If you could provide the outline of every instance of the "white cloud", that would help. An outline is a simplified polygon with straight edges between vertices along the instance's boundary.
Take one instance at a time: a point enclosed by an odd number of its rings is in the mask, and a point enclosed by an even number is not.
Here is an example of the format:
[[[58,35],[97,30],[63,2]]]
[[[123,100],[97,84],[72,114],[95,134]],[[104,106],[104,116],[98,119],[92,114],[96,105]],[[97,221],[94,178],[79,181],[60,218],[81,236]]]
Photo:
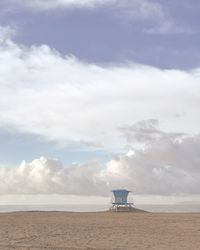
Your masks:
[[[100,147],[112,151],[122,150],[127,143],[121,135],[121,127],[135,123],[136,121],[154,118],[160,120],[160,126],[167,131],[178,131],[190,133],[197,133],[200,127],[199,108],[200,101],[199,69],[191,71],[169,70],[163,70],[153,67],[128,63],[120,65],[98,65],[85,63],[72,56],[64,57],[54,50],[45,45],[39,46],[26,47],[16,44],[8,38],[3,39],[0,48],[0,127],[18,133],[28,133],[40,135],[47,139],[70,145],[84,145],[91,148]],[[177,119],[177,114],[181,115]]]
[[[93,194],[98,195],[102,194],[105,195],[106,186],[105,185],[105,179],[102,179],[100,166],[97,162],[93,162],[81,165],[75,164],[67,168],[64,167],[62,163],[58,160],[52,160],[42,157],[39,159],[37,159],[30,163],[23,162],[18,168],[0,168],[1,190],[1,194],[58,194],[70,194],[91,195]]]
[[[5,41],[5,43],[9,41],[9,39],[15,35],[15,30],[13,29],[9,26],[0,26],[0,44],[3,44]]]
[[[115,3],[118,1],[116,0],[44,0],[9,0],[11,3],[16,4],[21,4],[22,6],[29,7],[42,11],[60,8],[70,8],[72,7],[77,8],[81,7],[82,8],[92,8],[98,6],[100,6],[106,4]]]
[[[126,155],[118,156],[110,160],[104,169],[98,161],[84,164],[76,164],[66,167],[59,161],[42,158],[29,163],[24,162],[17,168],[0,167],[0,186],[1,194],[45,194],[108,195],[110,189],[117,187],[126,187],[133,190],[137,194],[151,194],[168,195],[185,194],[190,195],[199,194],[200,186],[199,158],[200,138],[194,133],[199,133],[200,121],[199,115],[200,89],[199,83],[200,77],[199,68],[192,71],[164,70],[142,65],[131,64],[113,65],[103,65],[88,64],[73,57],[62,57],[58,52],[51,49],[46,45],[28,48],[14,43],[3,29],[1,29],[0,61],[0,127],[8,130],[12,133],[27,133],[40,135],[49,140],[55,140],[60,143],[79,146],[83,149],[89,146],[93,149],[100,146],[109,151],[121,151],[125,148],[132,150]]]
[[[199,166],[200,162],[199,152],[200,144],[200,135],[192,136],[182,133],[166,133],[158,128],[157,121],[153,120],[146,120],[148,121],[143,121],[123,129],[125,135],[128,140],[133,152],[132,154],[121,158],[117,164],[119,173],[126,171],[127,178],[126,183],[134,189],[136,193],[162,194],[166,195],[177,194],[199,194],[199,185],[198,180],[200,176],[200,170]],[[142,144],[144,147],[138,147],[138,144]]]
[[[0,168],[0,190],[1,194],[56,194],[81,195],[108,196],[111,189],[120,187],[127,188],[133,191],[135,195],[159,195],[163,196],[168,195],[200,195],[200,184],[199,180],[200,176],[200,159],[199,155],[200,141],[200,136],[189,136],[185,134],[166,133],[158,129],[152,120],[144,121],[134,125],[129,128],[129,144],[133,142],[132,147],[133,154],[117,156],[109,161],[103,169],[99,162],[91,162],[83,164],[76,164],[66,167],[59,161],[43,158],[37,159],[30,163],[23,162],[18,168]],[[146,143],[148,147],[138,149],[134,148],[135,141],[141,142],[142,137],[142,143]]]

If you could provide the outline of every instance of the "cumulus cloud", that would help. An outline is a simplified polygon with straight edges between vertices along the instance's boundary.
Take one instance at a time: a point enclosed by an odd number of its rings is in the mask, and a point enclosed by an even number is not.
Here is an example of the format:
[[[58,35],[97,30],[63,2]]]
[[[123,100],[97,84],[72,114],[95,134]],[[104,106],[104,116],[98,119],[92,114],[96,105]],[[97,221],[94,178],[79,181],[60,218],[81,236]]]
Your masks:
[[[46,45],[27,47],[14,43],[11,38],[1,35],[0,54],[0,128],[17,133],[27,133],[39,135],[48,140],[53,140],[65,145],[95,148],[118,152],[122,150],[127,143],[122,134],[121,128],[128,126],[140,120],[153,118],[159,119],[161,128],[167,131],[198,133],[200,124],[199,111],[200,98],[199,69],[189,71],[171,70],[163,70],[148,66],[129,63],[118,65],[99,65],[86,63],[72,56],[63,56]],[[178,119],[176,114],[182,114]]]
[[[39,46],[25,47],[14,43],[9,35],[9,28],[1,28],[0,60],[0,127],[15,133],[28,133],[42,136],[48,140],[54,140],[71,146],[75,145],[84,149],[89,147],[93,149],[101,147],[108,151],[116,152],[123,151],[125,147],[129,149],[129,154],[118,154],[103,167],[99,162],[91,162],[83,164],[74,164],[70,166],[64,166],[60,161],[42,158],[37,159],[30,163],[24,162],[17,168],[0,167],[0,186],[1,194],[48,194],[52,193],[63,194],[90,195],[108,195],[111,188],[122,187],[129,188],[137,194],[158,194],[163,195],[190,194],[199,194],[200,186],[199,157],[200,139],[198,134],[200,122],[199,115],[199,68],[191,71],[169,70],[163,70],[147,66],[127,63],[120,65],[101,65],[89,64],[71,56],[63,57],[56,51],[45,45]]]
[[[41,157],[40,159],[36,159],[29,163],[23,161],[19,167],[15,168],[0,168],[1,189],[0,193],[4,194],[70,194],[92,195],[93,194],[97,195],[104,194],[105,196],[106,185],[105,180],[101,176],[101,169],[99,163],[95,162],[91,162],[86,164],[81,165],[77,164],[73,164],[72,166],[64,167],[62,163],[58,160],[52,159],[48,159]]]
[[[124,133],[130,144],[131,154],[120,159],[119,166],[120,172],[124,165],[126,166],[127,176],[130,176],[129,185],[131,185],[131,180],[135,179],[135,183],[132,185],[132,189],[135,185],[136,192],[168,195],[171,194],[199,194],[199,187],[198,180],[200,176],[200,170],[199,166],[200,160],[199,154],[200,144],[200,134],[191,136],[183,133],[167,133],[159,129],[157,120],[148,120],[146,121],[142,121],[131,126],[123,129]],[[138,144],[142,144],[143,147],[138,148]]]
[[[139,146],[144,148],[150,146],[155,142],[159,140],[161,141],[164,140],[168,139],[170,135],[170,140],[179,141],[188,136],[186,134],[178,132],[167,133],[162,131],[158,128],[159,122],[158,120],[154,119],[150,119],[148,120],[141,121],[135,124],[130,126],[126,126],[122,128],[121,129],[128,142],[132,144],[133,146],[133,142],[135,143],[135,147]]]
[[[83,164],[75,164],[66,167],[58,160],[47,159],[43,157],[37,159],[30,163],[24,161],[18,168],[0,168],[0,189],[1,194],[59,194],[82,195],[108,196],[111,189],[121,187],[131,189],[135,194],[144,195],[200,195],[200,185],[199,181],[200,175],[200,159],[199,155],[200,143],[200,135],[190,136],[185,134],[167,133],[158,129],[152,120],[140,122],[130,127],[129,132],[129,143],[132,143],[131,154],[116,156],[107,163],[105,167],[102,167],[99,162],[91,162]],[[147,143],[148,147],[138,149],[134,147],[135,141],[141,142],[142,137],[142,143]]]

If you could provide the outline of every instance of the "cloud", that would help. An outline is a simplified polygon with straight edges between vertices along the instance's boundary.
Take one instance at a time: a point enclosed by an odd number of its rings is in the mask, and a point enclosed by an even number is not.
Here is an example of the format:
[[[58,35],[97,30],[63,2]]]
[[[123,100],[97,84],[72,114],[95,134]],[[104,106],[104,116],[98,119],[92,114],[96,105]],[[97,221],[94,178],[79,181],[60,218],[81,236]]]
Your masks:
[[[16,32],[15,32],[14,28],[13,30],[10,26],[0,26],[0,44],[8,43],[9,40],[10,42],[10,38],[14,36]]]
[[[110,11],[112,15],[118,19],[122,19],[127,21],[131,23],[136,23],[140,24],[140,29],[147,33],[158,33],[162,34],[175,33],[183,33],[185,30],[182,28],[175,25],[174,20],[170,14],[170,10],[166,5],[162,4],[158,1],[138,0],[45,0],[47,1],[39,0],[9,0],[4,3],[2,9],[14,9],[21,10],[21,8],[31,9],[32,10],[41,12],[46,11],[62,10],[73,9],[83,9],[94,10],[100,8],[105,10],[106,9]]]
[[[200,135],[190,136],[185,134],[167,133],[159,129],[153,120],[142,121],[130,127],[129,132],[129,143],[132,143],[131,154],[119,155],[113,158],[103,168],[98,161],[81,164],[76,163],[66,167],[59,160],[43,158],[36,159],[30,163],[23,161],[19,167],[15,168],[0,167],[0,189],[1,194],[57,194],[80,195],[108,196],[111,189],[120,187],[130,189],[137,195],[200,195],[200,185],[199,181],[200,175],[200,159],[199,155],[200,139]],[[139,149],[134,147],[135,141],[141,142],[142,137],[142,143],[148,146]]]
[[[105,194],[106,186],[105,180],[102,179],[100,174],[101,172],[100,166],[97,162],[93,162],[81,165],[75,164],[66,168],[63,165],[59,160],[52,159],[48,159],[41,157],[40,159],[36,159],[30,163],[23,161],[21,165],[17,168],[0,168],[1,190],[1,194],[73,194],[90,195],[94,194],[96,195]]]
[[[117,11],[116,15],[120,16],[129,21],[134,22],[143,23],[144,27],[144,31],[150,33],[160,33],[164,34],[171,31],[174,27],[173,19],[172,18],[168,12],[166,7],[158,2],[158,1],[139,0],[136,0],[132,1],[117,1]]]
[[[199,194],[199,185],[198,180],[200,176],[200,171],[199,167],[200,159],[198,152],[200,147],[200,136],[198,135],[190,136],[183,133],[166,133],[158,128],[158,121],[150,119],[151,120],[142,121],[123,129],[125,137],[127,138],[130,148],[130,152],[126,155],[112,160],[108,165],[108,173],[111,169],[111,173],[116,173],[119,179],[115,183],[115,187],[120,181],[122,186],[126,186],[131,189],[137,194],[153,194],[168,195]],[[143,147],[137,147],[140,143]]]
[[[62,56],[55,50],[50,48],[46,45],[27,47],[15,43],[2,32],[1,34],[0,57],[0,128],[5,129],[11,133],[27,133],[41,136],[47,140],[51,140],[72,147],[76,147],[96,149],[102,149],[113,152],[118,152],[124,149],[127,143],[122,135],[121,128],[142,120],[154,118],[159,120],[161,128],[167,131],[194,133],[199,132],[200,121],[199,116],[200,93],[199,78],[199,68],[190,71],[170,70],[162,70],[158,68],[130,63],[126,63],[119,65],[103,65],[89,64],[72,56]],[[176,119],[175,114],[185,114]]]
[[[193,33],[194,31],[186,29],[186,27],[183,27],[177,24],[175,19],[171,13],[171,9],[165,4],[159,1],[137,0],[129,1],[123,0],[125,1],[117,1],[116,8],[116,17],[122,18],[130,23],[135,23],[140,24],[140,30],[146,33],[151,34],[160,34],[164,35],[174,33]]]
[[[54,9],[65,8],[91,8],[108,4],[116,3],[118,1],[116,0],[44,0],[46,1],[40,0],[27,0],[29,1],[23,0],[9,0],[9,2],[15,4],[19,4],[23,6],[28,7],[41,11],[45,11]]]
[[[159,121],[155,119],[151,119],[147,120],[141,121],[131,126],[127,126],[121,129],[128,142],[132,145],[135,143],[135,146],[139,145],[145,147],[152,146],[152,144],[160,140],[160,141],[168,139],[170,136],[170,140],[173,140],[174,142],[179,141],[188,136],[186,134],[178,132],[174,133],[173,132],[169,133],[164,132],[159,129],[158,127]]]

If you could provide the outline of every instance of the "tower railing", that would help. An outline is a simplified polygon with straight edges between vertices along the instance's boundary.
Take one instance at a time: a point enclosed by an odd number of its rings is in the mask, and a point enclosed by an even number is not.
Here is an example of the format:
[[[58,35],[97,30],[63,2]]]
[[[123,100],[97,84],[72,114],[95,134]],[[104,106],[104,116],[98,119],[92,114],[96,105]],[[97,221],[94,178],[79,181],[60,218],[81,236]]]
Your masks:
[[[112,204],[111,208],[110,209],[111,211],[120,212],[128,212],[133,210],[134,209],[134,205],[133,201],[130,200],[130,198],[129,194],[131,191],[124,189],[116,189],[111,191],[113,193]]]

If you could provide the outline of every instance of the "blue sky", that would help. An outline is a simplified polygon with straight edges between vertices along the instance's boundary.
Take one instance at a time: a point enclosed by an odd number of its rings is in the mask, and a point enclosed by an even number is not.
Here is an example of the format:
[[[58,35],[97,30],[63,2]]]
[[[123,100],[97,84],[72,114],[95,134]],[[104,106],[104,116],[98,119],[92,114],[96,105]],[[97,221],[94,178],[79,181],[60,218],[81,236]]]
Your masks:
[[[21,186],[28,186],[24,193],[54,193],[84,195],[96,195],[106,195],[109,189],[118,186],[134,189],[139,194],[150,194],[167,195],[171,194],[198,195],[198,190],[200,141],[199,136],[199,77],[200,56],[199,45],[199,18],[200,2],[193,0],[176,1],[136,0],[46,0],[11,0],[0,2],[0,72],[1,76],[0,85],[1,98],[0,105],[0,162],[2,174],[1,179],[4,180],[3,193],[23,193]],[[82,192],[81,187],[87,183],[86,192]],[[69,180],[70,188],[64,185],[65,180]],[[182,178],[182,185],[178,185],[176,180]],[[9,181],[15,183],[14,190],[10,186]],[[144,177],[147,183],[141,183]],[[27,162],[19,165],[23,160]],[[100,192],[98,184],[102,187]]]
[[[182,68],[187,69],[199,66],[199,52],[198,48],[199,40],[199,27],[198,23],[200,7],[198,1],[180,1],[144,1],[101,1],[108,4],[99,4],[91,8],[86,4],[82,6],[78,3],[73,5],[61,3],[50,9],[43,9],[37,1],[6,1],[1,3],[3,11],[0,18],[2,25],[8,25],[17,30],[15,41],[28,46],[46,44],[64,54],[72,54],[84,61],[103,63],[123,62],[128,60],[144,64],[152,65],[162,68]],[[32,2],[32,8],[26,3]]]

